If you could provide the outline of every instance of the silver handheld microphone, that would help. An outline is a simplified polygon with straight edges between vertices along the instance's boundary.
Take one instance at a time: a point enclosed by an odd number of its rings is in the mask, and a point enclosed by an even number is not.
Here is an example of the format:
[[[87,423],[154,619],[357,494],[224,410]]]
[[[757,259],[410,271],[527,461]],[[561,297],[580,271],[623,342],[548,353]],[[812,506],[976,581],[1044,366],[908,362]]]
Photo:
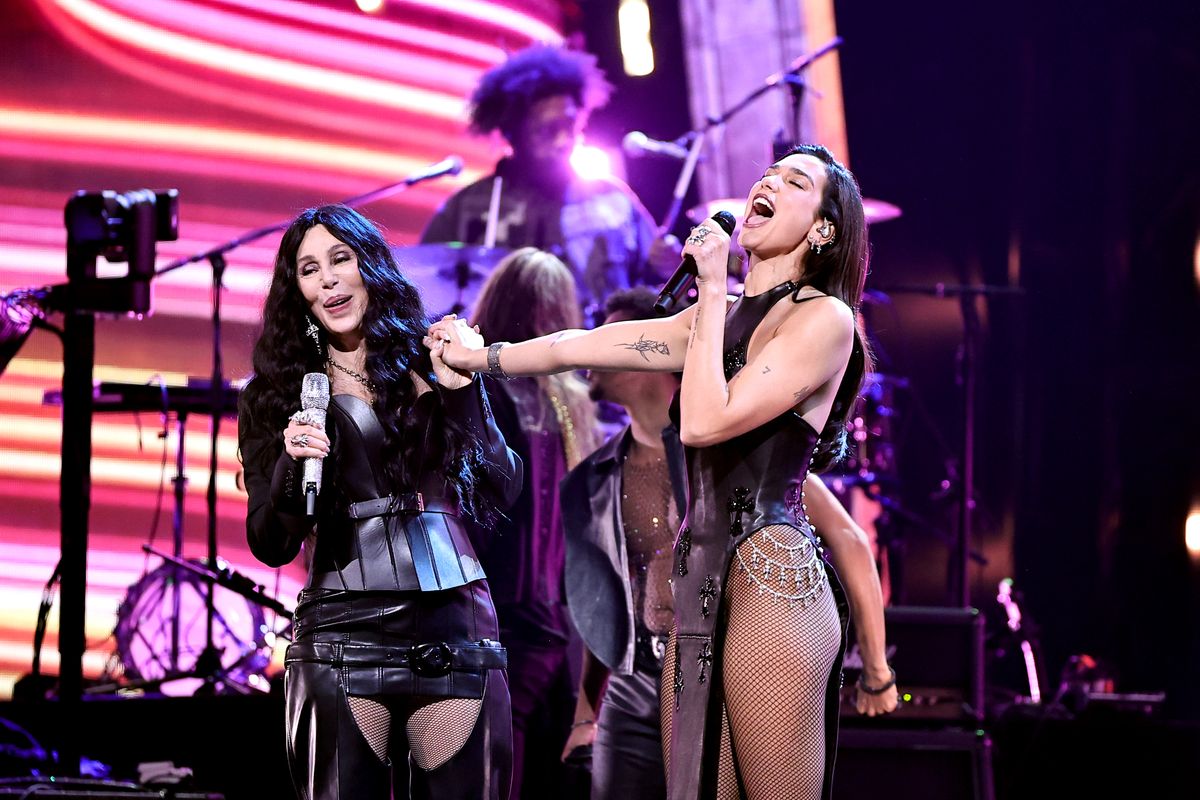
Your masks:
[[[306,373],[303,378],[301,394],[301,407],[308,415],[313,424],[325,427],[326,413],[330,397],[329,378],[323,373]],[[315,515],[315,502],[320,491],[323,459],[314,457],[303,458],[303,472],[302,483],[306,499],[306,511],[309,516]]]

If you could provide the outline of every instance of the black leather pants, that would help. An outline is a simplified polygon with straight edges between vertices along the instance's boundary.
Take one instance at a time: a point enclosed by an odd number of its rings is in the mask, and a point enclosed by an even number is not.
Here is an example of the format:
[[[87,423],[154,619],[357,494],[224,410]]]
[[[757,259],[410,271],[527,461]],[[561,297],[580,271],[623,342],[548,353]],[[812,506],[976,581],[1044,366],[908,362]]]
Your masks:
[[[295,789],[300,800],[425,800],[507,800],[512,770],[512,736],[509,690],[502,649],[497,646],[495,617],[485,581],[438,592],[369,593],[319,590],[303,592],[295,619],[296,640],[286,657],[287,739],[289,763]],[[410,759],[405,720],[415,708],[452,697],[478,699],[482,702],[475,725],[462,748],[431,771],[421,769]],[[368,697],[389,708],[391,721],[387,763],[374,753],[350,709],[348,696]]]

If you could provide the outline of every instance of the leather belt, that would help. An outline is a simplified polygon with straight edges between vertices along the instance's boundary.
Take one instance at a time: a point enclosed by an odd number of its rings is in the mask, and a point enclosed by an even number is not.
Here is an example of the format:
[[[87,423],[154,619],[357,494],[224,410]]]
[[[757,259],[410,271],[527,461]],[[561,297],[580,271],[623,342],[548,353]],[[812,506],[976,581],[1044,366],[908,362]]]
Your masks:
[[[448,644],[444,642],[423,643],[411,646],[361,645],[339,642],[298,641],[288,646],[285,662],[305,661],[329,664],[339,667],[406,668],[423,677],[441,677],[452,671],[468,671],[507,668],[507,650],[495,642],[486,639],[477,644]]]
[[[639,626],[635,632],[634,653],[634,667],[639,671],[651,674],[656,674],[660,673],[668,639],[666,634],[655,634]]]
[[[348,514],[353,520],[404,513],[439,513],[457,516],[459,512],[458,504],[441,497],[426,497],[420,492],[397,495],[389,495],[349,504]]]

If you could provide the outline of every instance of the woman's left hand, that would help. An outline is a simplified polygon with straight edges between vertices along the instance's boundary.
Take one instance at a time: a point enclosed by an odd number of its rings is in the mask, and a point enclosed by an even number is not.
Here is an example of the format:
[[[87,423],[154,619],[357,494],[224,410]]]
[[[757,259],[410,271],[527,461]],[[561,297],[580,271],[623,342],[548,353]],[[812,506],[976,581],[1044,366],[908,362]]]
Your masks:
[[[719,286],[722,293],[726,291],[730,238],[715,220],[709,219],[694,227],[684,243],[683,254],[693,256],[697,270],[697,283]]]
[[[423,339],[423,343],[430,351],[434,374],[439,384],[447,389],[463,388],[473,380],[473,372],[456,369],[448,365],[443,359],[443,351],[449,339],[444,324],[435,324]],[[478,331],[478,326],[470,327],[462,320],[458,320],[454,314],[442,317],[442,323],[457,324],[453,325],[455,334],[464,346],[475,348],[483,348],[483,340]]]
[[[868,716],[882,715],[894,711],[899,704],[899,698],[898,689],[893,680],[892,685],[882,692],[874,694],[863,691],[861,686],[856,685],[855,694],[855,705],[858,713]],[[894,674],[890,670],[880,675],[876,674],[873,681],[868,681],[868,686],[882,686],[890,678],[894,679]]]

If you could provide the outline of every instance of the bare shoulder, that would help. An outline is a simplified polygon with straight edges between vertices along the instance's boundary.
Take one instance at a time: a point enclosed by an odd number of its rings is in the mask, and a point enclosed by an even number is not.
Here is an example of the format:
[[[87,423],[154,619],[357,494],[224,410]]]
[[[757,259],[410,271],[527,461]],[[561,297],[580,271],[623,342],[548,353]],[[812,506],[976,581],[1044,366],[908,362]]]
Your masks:
[[[841,300],[833,296],[817,292],[801,296],[801,302],[785,304],[784,317],[777,330],[780,335],[811,335],[819,332],[822,337],[838,340],[852,337],[856,323],[854,311]]]

